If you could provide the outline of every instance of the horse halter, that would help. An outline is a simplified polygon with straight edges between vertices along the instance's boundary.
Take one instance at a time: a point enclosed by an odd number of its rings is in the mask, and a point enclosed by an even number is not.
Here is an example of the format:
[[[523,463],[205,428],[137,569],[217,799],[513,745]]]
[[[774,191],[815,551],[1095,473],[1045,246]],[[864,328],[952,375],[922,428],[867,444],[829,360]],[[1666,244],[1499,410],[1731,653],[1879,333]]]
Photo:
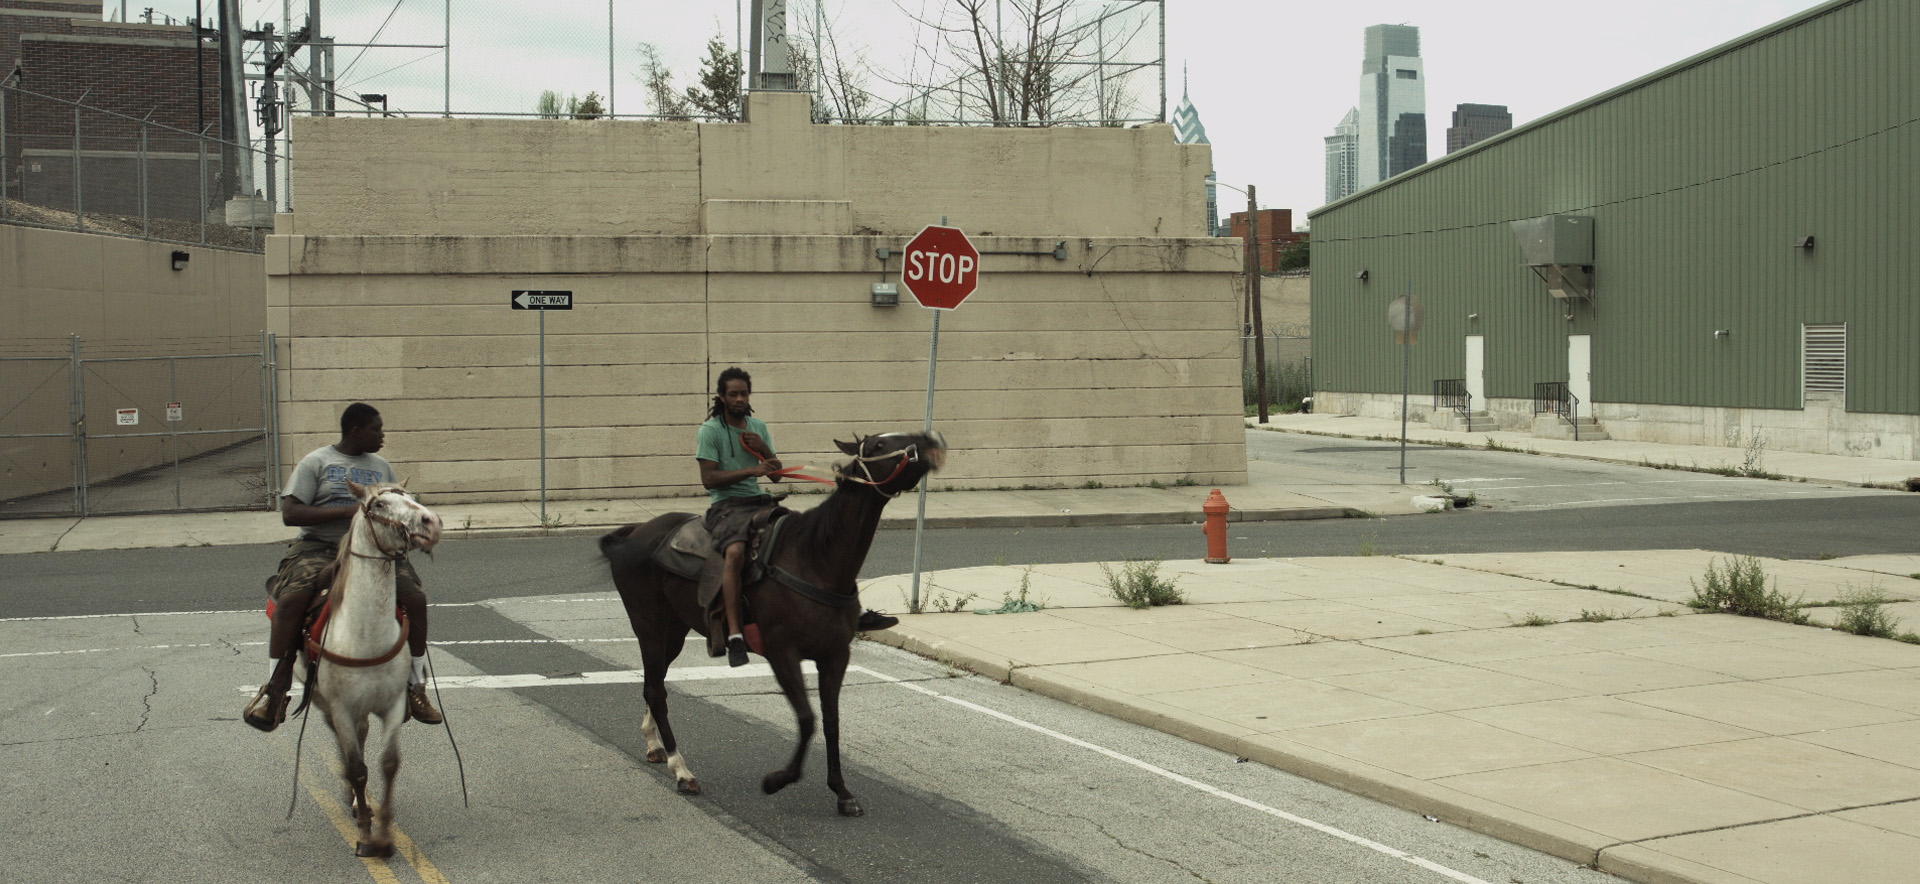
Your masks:
[[[377,513],[373,507],[380,498],[388,494],[398,494],[409,500],[413,499],[404,490],[397,488],[386,488],[366,499],[361,505],[362,515],[370,521],[377,522],[400,530],[405,539],[403,547],[398,550],[390,550],[381,541],[380,534],[371,532],[376,547],[383,554],[378,556],[362,554],[351,549],[351,536],[347,541],[348,553],[358,558],[396,562],[402,559],[411,551],[414,532],[404,523]]]
[[[865,478],[849,475],[846,471],[836,470],[837,475],[850,481],[870,486],[878,493],[890,500],[897,497],[907,489],[890,492],[883,490],[880,486],[889,483],[902,474],[909,463],[918,463],[921,459],[918,443],[911,443],[904,449],[883,455],[855,456],[852,463],[865,474]],[[870,463],[899,457],[900,461],[889,475],[885,479],[874,480]],[[865,443],[863,438],[859,443]]]

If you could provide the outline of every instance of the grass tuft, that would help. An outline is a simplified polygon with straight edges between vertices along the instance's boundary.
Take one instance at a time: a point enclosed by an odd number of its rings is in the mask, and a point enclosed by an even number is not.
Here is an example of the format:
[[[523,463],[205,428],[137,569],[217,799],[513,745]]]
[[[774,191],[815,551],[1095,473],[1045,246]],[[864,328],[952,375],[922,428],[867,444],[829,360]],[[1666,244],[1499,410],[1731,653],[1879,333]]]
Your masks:
[[[1161,559],[1141,560],[1127,559],[1117,571],[1102,562],[1100,567],[1107,580],[1110,593],[1114,598],[1132,608],[1141,609],[1157,606],[1184,604],[1184,592],[1178,588],[1174,579],[1160,574]]]
[[[1856,635],[1890,638],[1896,638],[1900,619],[1891,615],[1883,606],[1901,600],[1883,594],[1876,588],[1857,589],[1849,587],[1841,591],[1839,602],[1840,609],[1835,619],[1836,627]]]
[[[1800,609],[1804,596],[1790,598],[1778,588],[1776,578],[1771,587],[1758,558],[1742,555],[1725,562],[1724,570],[1717,561],[1709,564],[1704,586],[1690,579],[1695,594],[1686,603],[1694,609],[1707,612],[1729,613],[1803,625],[1809,622],[1809,616]]]

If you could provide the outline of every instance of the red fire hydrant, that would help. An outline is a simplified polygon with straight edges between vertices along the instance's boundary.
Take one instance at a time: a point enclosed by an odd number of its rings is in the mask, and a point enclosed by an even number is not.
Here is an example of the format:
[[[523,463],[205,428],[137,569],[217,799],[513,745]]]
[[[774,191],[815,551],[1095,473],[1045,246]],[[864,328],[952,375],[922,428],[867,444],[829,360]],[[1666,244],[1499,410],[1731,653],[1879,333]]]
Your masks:
[[[1203,531],[1208,538],[1207,563],[1222,564],[1230,562],[1227,550],[1227,522],[1226,517],[1231,507],[1218,489],[1213,489],[1211,494],[1202,507],[1206,517]]]

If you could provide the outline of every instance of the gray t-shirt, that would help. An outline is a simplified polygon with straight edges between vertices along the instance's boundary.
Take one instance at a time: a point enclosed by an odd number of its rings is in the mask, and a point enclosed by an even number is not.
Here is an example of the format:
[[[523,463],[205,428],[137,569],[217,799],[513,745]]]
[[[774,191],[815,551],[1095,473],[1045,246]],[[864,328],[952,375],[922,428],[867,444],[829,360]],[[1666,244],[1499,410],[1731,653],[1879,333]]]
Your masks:
[[[392,465],[379,455],[369,453],[350,458],[331,444],[315,450],[303,458],[295,468],[285,494],[310,505],[321,507],[357,506],[358,502],[348,487],[348,480],[364,485],[396,482]],[[350,528],[352,520],[339,520],[302,528],[300,537],[338,544]]]

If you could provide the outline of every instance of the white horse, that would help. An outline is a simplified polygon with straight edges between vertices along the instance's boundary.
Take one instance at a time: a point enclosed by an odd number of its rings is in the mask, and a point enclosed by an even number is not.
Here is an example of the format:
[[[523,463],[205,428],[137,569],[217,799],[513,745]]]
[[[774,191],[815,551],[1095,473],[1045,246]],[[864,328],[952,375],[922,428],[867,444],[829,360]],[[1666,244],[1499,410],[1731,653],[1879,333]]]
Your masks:
[[[380,857],[392,855],[393,782],[400,764],[399,733],[405,721],[405,704],[410,668],[407,619],[396,603],[396,566],[413,548],[430,552],[440,539],[441,519],[405,491],[403,484],[383,483],[365,486],[348,482],[360,505],[340,549],[329,601],[304,648],[304,662],[318,666],[311,697],[335,735],[358,828],[357,856]],[[366,797],[368,770],[364,754],[372,714],[380,717],[384,744],[382,753],[383,795],[376,815]]]

